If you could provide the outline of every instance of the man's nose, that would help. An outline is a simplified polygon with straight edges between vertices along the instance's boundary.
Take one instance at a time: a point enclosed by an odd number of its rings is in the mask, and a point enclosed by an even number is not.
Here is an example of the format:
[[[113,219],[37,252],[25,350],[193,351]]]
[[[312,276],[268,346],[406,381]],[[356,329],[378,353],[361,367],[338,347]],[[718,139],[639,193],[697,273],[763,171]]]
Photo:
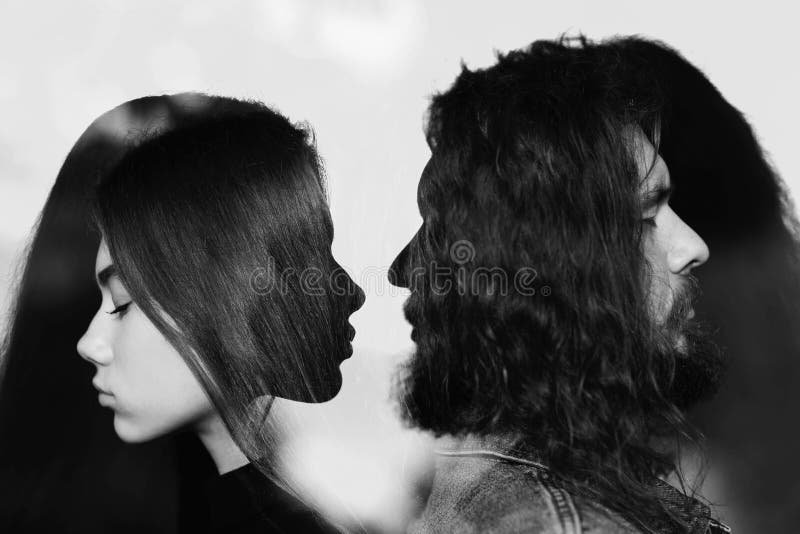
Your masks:
[[[82,358],[96,365],[108,365],[111,361],[113,357],[111,349],[105,338],[101,335],[100,328],[95,317],[90,324],[86,331],[77,343],[77,351]]]
[[[412,258],[411,259],[412,250],[416,245],[422,226],[411,239],[407,245],[402,249],[392,263],[388,273],[388,279],[391,284],[400,287],[410,288],[410,274]]]
[[[355,293],[354,312],[361,308],[364,304],[366,299],[365,293],[361,287],[353,281],[353,283],[355,286]]]
[[[676,237],[675,242],[670,251],[669,260],[669,264],[670,270],[676,274],[689,274],[691,270],[705,263],[709,259],[710,253],[708,246],[702,238],[687,224],[678,217],[678,226],[676,230]]]

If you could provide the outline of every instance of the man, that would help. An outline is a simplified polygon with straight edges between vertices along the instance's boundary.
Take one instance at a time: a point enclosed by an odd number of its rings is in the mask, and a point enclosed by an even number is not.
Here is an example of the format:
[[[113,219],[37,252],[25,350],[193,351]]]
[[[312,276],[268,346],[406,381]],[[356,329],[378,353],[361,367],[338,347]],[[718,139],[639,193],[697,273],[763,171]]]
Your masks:
[[[619,52],[625,40],[597,44],[538,41],[526,49],[499,56],[497,64],[484,70],[463,70],[450,89],[432,99],[426,132],[432,155],[420,179],[418,196],[423,225],[392,265],[391,282],[412,289],[405,311],[417,349],[406,367],[399,393],[407,420],[442,437],[432,491],[422,517],[411,527],[412,532],[711,532],[727,529],[711,518],[709,507],[662,480],[676,471],[679,445],[696,445],[697,437],[682,412],[715,390],[721,359],[692,317],[697,284],[691,273],[710,256],[704,241],[669,207],[672,186],[667,165],[656,153],[660,132],[660,91],[645,69],[632,73]]]

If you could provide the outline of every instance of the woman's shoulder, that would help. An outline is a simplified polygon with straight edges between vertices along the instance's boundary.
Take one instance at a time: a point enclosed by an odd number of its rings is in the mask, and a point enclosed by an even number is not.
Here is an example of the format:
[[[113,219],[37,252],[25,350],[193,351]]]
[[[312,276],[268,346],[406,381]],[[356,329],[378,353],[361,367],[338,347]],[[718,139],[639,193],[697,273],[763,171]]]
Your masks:
[[[329,534],[341,532],[314,510],[264,475],[255,465],[249,463],[241,467],[207,481],[205,489],[210,513],[211,531],[228,534],[301,532],[312,534],[320,533]]]

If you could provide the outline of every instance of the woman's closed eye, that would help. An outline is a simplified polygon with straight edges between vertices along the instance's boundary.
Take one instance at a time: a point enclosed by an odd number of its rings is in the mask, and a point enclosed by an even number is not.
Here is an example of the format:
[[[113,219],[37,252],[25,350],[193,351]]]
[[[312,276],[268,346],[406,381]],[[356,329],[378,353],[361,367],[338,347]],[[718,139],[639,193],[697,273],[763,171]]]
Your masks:
[[[130,301],[126,303],[118,306],[111,311],[106,313],[113,315],[114,314],[120,314],[122,317],[132,303],[132,301]]]

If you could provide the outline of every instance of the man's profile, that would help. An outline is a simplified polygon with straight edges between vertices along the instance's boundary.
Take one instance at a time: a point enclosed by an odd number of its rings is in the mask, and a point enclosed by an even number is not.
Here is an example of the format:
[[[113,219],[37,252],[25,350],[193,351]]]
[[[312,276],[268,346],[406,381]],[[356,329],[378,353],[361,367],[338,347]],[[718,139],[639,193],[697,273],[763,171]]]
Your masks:
[[[425,130],[432,155],[421,176],[417,198],[424,224],[391,266],[390,281],[412,290],[405,311],[417,348],[402,373],[398,392],[406,420],[447,440],[439,452],[431,497],[413,532],[704,532],[719,527],[705,504],[662,480],[676,471],[679,446],[699,440],[683,412],[716,389],[722,367],[719,354],[694,318],[693,304],[698,288],[692,273],[710,257],[705,241],[669,207],[672,186],[667,163],[658,154],[661,125],[661,98],[657,83],[622,83],[631,76],[616,50],[622,40],[597,43],[537,41],[525,49],[500,55],[496,64],[481,71],[464,68],[450,89],[433,98]],[[534,286],[519,287],[517,273],[535,271]],[[456,244],[469,244],[469,255],[456,254]],[[478,275],[490,271],[504,277]]]

